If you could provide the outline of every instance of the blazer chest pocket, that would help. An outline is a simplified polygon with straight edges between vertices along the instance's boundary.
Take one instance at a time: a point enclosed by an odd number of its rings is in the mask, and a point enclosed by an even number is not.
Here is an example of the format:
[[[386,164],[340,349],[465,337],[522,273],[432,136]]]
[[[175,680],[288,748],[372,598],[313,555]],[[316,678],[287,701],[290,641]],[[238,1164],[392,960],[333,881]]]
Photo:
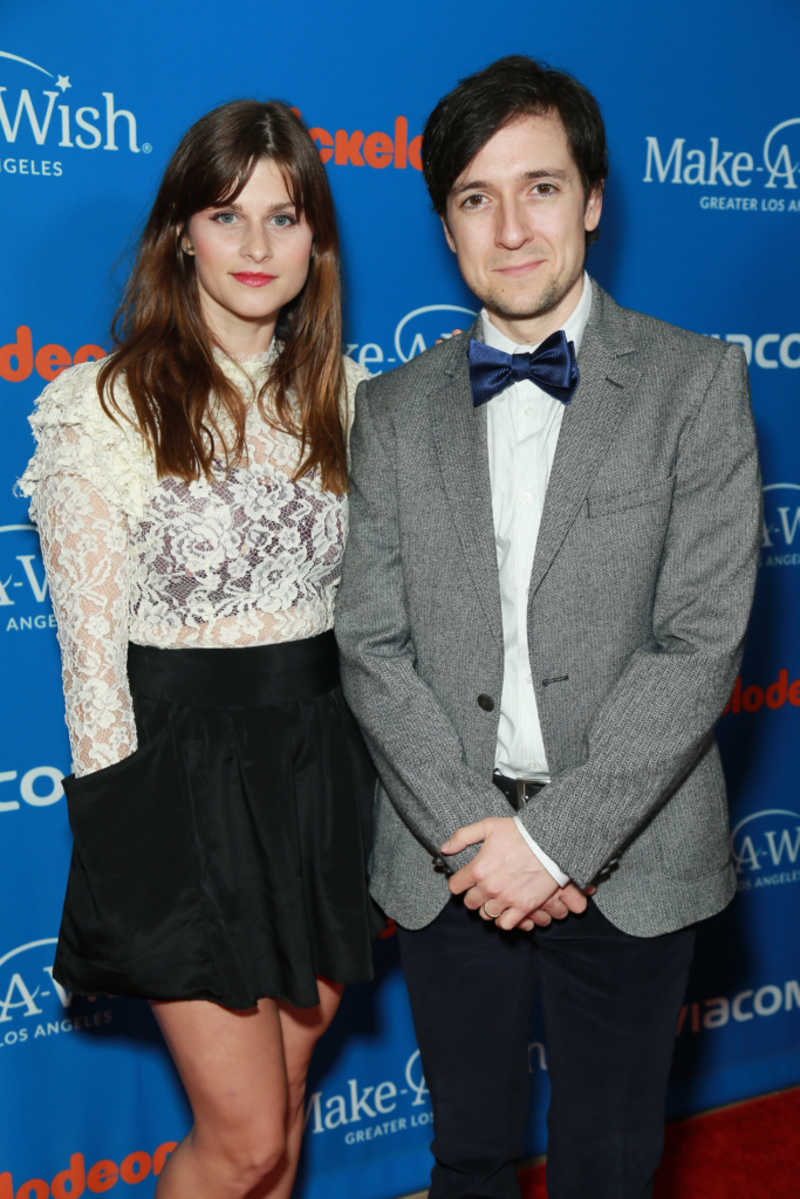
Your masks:
[[[590,494],[587,498],[589,518],[595,518],[628,510],[656,504],[668,505],[671,500],[674,488],[675,476],[670,477],[648,487],[614,494]]]

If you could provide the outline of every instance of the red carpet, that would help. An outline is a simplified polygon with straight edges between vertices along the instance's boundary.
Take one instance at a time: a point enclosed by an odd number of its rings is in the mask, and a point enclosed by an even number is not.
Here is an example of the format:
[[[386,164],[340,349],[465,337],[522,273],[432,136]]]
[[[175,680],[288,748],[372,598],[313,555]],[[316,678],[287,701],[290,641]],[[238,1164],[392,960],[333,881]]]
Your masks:
[[[800,1195],[800,1087],[696,1117],[668,1127],[664,1158],[657,1178],[654,1199],[798,1199]],[[520,1174],[524,1199],[546,1199],[544,1164],[540,1163]]]

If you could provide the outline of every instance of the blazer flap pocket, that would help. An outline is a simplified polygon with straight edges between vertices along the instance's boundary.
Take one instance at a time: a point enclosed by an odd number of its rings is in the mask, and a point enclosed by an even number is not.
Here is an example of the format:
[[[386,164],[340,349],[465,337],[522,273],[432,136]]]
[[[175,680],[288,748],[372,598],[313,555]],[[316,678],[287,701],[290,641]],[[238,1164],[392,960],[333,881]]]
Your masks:
[[[654,485],[621,493],[592,495],[587,496],[590,517],[596,517],[642,506],[670,500],[674,488],[675,476],[671,476]]]

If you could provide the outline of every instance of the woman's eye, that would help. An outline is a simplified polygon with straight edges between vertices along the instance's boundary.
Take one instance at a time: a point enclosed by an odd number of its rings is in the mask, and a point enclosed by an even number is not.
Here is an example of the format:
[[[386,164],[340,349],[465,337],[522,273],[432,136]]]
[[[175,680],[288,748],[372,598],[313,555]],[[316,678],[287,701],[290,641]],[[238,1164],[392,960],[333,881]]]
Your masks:
[[[223,226],[229,226],[235,223],[237,218],[235,213],[227,212],[223,212],[215,215],[212,219]]]
[[[296,223],[293,217],[285,213],[278,213],[273,217],[273,221],[276,226],[280,228],[286,228]]]

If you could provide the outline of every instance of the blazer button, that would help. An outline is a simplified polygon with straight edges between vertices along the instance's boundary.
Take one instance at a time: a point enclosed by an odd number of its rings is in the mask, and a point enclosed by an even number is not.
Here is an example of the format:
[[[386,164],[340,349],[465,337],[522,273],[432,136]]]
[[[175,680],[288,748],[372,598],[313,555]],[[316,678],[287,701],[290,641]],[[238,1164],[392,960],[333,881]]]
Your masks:
[[[488,694],[480,694],[477,698],[477,703],[481,709],[487,712],[492,712],[495,706],[493,699]]]

